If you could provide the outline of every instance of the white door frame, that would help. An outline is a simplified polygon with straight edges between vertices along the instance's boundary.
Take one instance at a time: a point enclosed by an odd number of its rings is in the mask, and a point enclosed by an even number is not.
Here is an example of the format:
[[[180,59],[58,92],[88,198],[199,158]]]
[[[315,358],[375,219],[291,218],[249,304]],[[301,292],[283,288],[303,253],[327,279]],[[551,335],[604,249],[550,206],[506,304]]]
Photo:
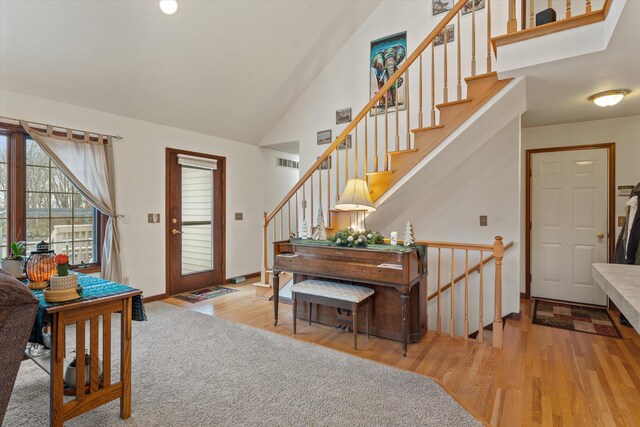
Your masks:
[[[531,187],[531,179],[532,155],[540,153],[563,151],[603,149],[607,150],[608,160],[607,164],[608,170],[608,228],[607,232],[608,246],[608,261],[612,262],[614,254],[615,242],[615,143],[610,143],[554,147],[526,150],[526,166],[525,170],[526,176],[525,223],[525,292],[522,296],[526,298],[531,298]]]

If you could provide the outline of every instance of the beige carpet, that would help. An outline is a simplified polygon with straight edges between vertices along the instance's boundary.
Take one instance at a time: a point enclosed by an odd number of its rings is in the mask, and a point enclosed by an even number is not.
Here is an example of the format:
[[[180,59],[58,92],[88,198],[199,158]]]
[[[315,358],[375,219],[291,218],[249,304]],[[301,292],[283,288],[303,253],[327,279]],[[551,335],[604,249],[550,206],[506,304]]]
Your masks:
[[[133,363],[133,415],[128,421],[119,420],[117,400],[68,422],[68,426],[237,426],[241,425],[288,426],[308,425],[323,426],[474,426],[482,425],[470,415],[436,383],[428,378],[335,351],[180,308],[157,301],[147,305],[149,322],[134,322]],[[48,424],[48,376],[31,361],[24,361],[20,370],[4,422],[6,426],[32,426]]]

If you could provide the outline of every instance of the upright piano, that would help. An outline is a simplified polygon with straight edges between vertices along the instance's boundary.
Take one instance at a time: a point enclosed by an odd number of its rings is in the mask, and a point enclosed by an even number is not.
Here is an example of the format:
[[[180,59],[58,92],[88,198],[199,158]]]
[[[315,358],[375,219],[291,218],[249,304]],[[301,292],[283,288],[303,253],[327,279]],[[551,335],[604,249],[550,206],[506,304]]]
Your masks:
[[[280,272],[292,272],[294,284],[309,279],[325,279],[372,288],[375,292],[372,304],[370,327],[370,334],[402,342],[405,356],[408,342],[419,342],[426,332],[427,326],[426,251],[424,247],[406,247],[402,245],[370,245],[365,248],[338,247],[324,241],[293,239],[291,240],[274,242],[273,286],[274,294],[274,325],[277,324],[280,286],[279,277]],[[331,307],[314,305],[312,317],[317,322],[334,326],[351,325],[350,312]],[[308,319],[308,307],[304,304],[299,304],[297,313],[299,318]],[[365,331],[364,319],[360,319],[363,323],[358,325],[358,331]]]

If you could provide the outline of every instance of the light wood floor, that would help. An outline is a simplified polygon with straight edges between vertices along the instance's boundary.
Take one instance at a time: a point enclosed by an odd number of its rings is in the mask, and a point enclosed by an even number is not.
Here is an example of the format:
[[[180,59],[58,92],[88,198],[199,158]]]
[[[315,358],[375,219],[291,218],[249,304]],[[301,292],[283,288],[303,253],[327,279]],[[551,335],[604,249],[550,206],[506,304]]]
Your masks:
[[[487,424],[506,426],[534,425],[593,426],[640,426],[640,337],[633,329],[619,326],[625,339],[616,339],[531,324],[530,300],[521,300],[522,319],[518,321],[508,320],[505,329],[503,350],[496,350],[488,345],[430,333],[419,343],[410,345],[407,358],[402,357],[400,343],[361,335],[358,340],[359,350],[352,350],[352,335],[328,326],[299,322],[296,338],[421,374],[437,380],[468,411]],[[273,327],[272,303],[254,298],[254,288],[250,283],[237,286],[238,292],[194,304],[171,298],[164,301],[192,310],[216,316],[293,338],[291,306],[282,303],[279,326]],[[612,317],[617,322],[617,315],[612,312]]]

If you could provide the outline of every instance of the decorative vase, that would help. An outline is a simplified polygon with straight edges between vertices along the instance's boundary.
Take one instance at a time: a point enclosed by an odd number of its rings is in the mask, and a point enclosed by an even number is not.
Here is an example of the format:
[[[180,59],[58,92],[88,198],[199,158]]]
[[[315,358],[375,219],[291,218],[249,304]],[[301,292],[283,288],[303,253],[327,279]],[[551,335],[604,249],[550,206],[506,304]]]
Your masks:
[[[57,267],[57,275],[60,276],[67,276],[69,275],[68,264],[58,264]]]
[[[77,368],[70,366],[70,363],[66,363],[65,365],[63,378],[67,388],[75,389],[77,376]],[[85,385],[90,385],[90,366],[91,368],[90,362],[85,365]],[[102,360],[98,357],[98,377],[101,378],[103,373],[103,367]]]
[[[0,267],[12,276],[16,278],[20,278],[24,277],[24,260],[5,259],[1,259],[0,262]]]

